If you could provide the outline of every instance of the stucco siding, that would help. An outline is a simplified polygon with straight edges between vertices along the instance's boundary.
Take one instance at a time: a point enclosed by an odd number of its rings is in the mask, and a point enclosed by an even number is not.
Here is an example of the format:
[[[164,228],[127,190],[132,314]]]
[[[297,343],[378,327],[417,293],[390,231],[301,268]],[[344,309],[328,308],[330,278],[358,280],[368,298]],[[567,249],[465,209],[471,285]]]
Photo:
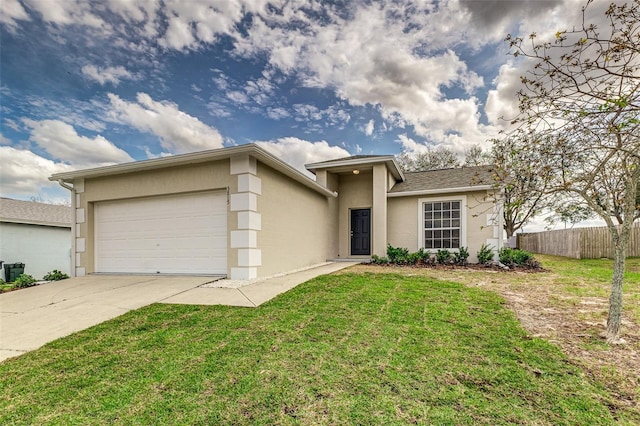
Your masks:
[[[258,233],[258,246],[262,254],[262,263],[258,270],[258,276],[267,276],[324,262],[337,255],[337,247],[335,227],[337,211],[337,201],[334,197],[327,198],[259,162],[258,167],[258,176],[262,181],[262,193],[258,198],[258,210],[262,217],[262,228]]]
[[[71,245],[71,228],[55,227],[1,222],[0,227],[0,259],[7,263],[25,263],[25,274],[31,275],[37,279],[42,279],[45,274],[55,269],[70,275]],[[2,278],[4,279],[4,268],[2,268]]]
[[[482,245],[492,240],[501,238],[501,232],[496,228],[500,225],[491,221],[495,216],[493,198],[488,196],[486,191],[477,191],[460,194],[444,194],[440,196],[431,196],[389,197],[388,202],[388,243],[396,247],[405,247],[412,251],[418,251],[421,231],[419,221],[421,200],[436,201],[440,199],[462,198],[466,199],[465,212],[465,226],[466,238],[463,245],[468,247],[470,255],[469,261],[473,263],[477,262],[477,253]],[[496,249],[497,244],[493,244]]]

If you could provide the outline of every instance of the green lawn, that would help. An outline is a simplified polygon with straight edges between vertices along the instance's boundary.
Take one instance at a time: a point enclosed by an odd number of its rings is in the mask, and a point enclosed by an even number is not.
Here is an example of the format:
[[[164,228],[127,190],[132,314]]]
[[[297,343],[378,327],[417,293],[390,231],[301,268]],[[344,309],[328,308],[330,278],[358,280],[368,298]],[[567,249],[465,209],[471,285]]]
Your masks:
[[[155,304],[125,315],[0,364],[0,424],[407,424],[615,424],[607,407],[612,398],[600,384],[592,382],[553,345],[527,335],[499,296],[490,292],[422,277],[367,273],[326,276],[308,282],[256,309]],[[636,423],[639,418],[621,418],[622,423]]]

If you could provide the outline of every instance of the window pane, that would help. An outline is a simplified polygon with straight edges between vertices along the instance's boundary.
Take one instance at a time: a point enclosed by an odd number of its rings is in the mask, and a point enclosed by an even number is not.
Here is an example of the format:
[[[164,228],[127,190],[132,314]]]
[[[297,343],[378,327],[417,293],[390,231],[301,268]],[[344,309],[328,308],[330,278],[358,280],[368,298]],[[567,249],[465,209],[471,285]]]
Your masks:
[[[427,249],[456,249],[460,248],[461,238],[461,201],[450,201],[427,203],[423,203],[424,213],[423,221],[424,225],[424,247]]]

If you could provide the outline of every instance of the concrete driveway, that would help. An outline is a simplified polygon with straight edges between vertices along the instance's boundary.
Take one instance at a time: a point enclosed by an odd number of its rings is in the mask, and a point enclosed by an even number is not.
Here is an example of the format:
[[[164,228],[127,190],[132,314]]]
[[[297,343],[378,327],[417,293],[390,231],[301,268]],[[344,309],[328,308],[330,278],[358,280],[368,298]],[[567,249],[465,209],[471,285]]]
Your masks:
[[[208,305],[223,305],[243,307],[255,307],[296,286],[317,276],[334,272],[355,265],[359,262],[336,262],[252,282],[237,288],[201,287],[217,279],[212,277],[174,276],[93,275],[49,283],[0,295],[0,361],[34,350],[49,342],[150,304],[157,303]]]
[[[48,342],[84,329],[138,308],[175,296],[212,281],[213,277],[157,276],[109,276],[93,275],[59,281],[0,295],[0,361],[40,347]]]

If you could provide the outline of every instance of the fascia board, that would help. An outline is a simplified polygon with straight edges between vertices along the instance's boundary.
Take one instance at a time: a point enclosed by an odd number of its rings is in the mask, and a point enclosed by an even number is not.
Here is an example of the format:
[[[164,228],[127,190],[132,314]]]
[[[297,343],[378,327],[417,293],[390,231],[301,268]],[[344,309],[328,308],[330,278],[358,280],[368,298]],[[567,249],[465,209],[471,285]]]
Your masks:
[[[478,185],[476,186],[472,186],[452,188],[440,188],[438,189],[426,190],[408,191],[387,193],[387,198],[396,197],[418,196],[425,195],[431,195],[449,193],[453,193],[470,192],[487,190],[496,189],[493,185]]]

